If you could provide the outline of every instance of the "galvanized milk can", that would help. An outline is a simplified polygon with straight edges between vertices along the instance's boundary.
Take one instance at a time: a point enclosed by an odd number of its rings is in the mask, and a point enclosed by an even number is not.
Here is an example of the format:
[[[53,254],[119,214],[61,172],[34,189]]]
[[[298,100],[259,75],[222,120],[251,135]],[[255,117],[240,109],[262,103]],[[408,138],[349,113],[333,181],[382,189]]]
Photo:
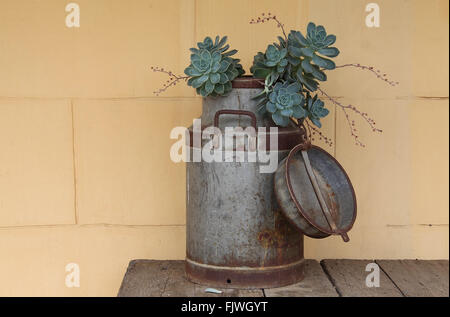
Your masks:
[[[187,175],[187,223],[186,227],[187,233],[186,275],[191,281],[212,286],[236,288],[252,288],[277,287],[298,282],[303,278],[303,236],[297,229],[281,212],[274,193],[274,173],[261,173],[261,162],[236,161],[230,162],[206,162],[202,160],[198,162],[188,162],[186,167]],[[233,89],[228,97],[204,98],[201,120],[203,128],[214,126],[222,131],[227,127],[269,127],[274,125],[257,111],[257,104],[252,98],[260,92],[263,86],[259,80],[245,77],[236,79],[233,83]],[[275,136],[278,142],[277,146],[267,138],[266,142],[271,151],[275,153],[279,163],[286,158],[292,148],[301,142],[303,131],[293,126],[286,128],[279,128]],[[206,139],[195,142],[194,133],[191,128],[189,146],[191,156],[210,140]],[[247,155],[249,149],[244,146],[240,151]]]
[[[310,144],[305,127],[300,123],[257,136],[257,145],[266,143],[267,151],[275,156],[276,168],[270,172],[261,173],[263,162],[259,157],[252,161],[248,159],[253,152],[250,141],[246,143],[230,143],[226,134],[212,140],[194,138],[211,128],[220,132],[231,127],[263,127],[268,128],[275,124],[257,111],[257,103],[251,99],[261,91],[262,84],[256,79],[243,77],[234,81],[232,93],[226,97],[204,99],[201,126],[191,129],[187,139],[191,159],[197,152],[197,157],[206,145],[225,144],[224,153],[231,160],[225,162],[198,160],[187,163],[187,239],[186,272],[188,278],[192,281],[213,286],[237,288],[266,288],[283,286],[300,281],[303,277],[303,234],[313,238],[323,238],[333,235],[341,235],[344,241],[349,241],[347,233],[353,225],[356,215],[356,199],[353,187],[344,169],[333,157],[319,147]]]

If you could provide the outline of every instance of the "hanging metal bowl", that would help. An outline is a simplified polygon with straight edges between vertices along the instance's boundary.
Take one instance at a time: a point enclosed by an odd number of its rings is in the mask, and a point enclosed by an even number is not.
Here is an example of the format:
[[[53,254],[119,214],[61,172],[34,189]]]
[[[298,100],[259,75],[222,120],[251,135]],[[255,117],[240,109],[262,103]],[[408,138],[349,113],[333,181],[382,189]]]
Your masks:
[[[333,235],[341,235],[345,242],[349,241],[347,233],[353,226],[356,216],[356,196],[352,185],[345,171],[335,158],[319,147],[308,144],[299,144],[291,150],[290,154],[280,164],[275,174],[275,193],[282,212],[301,232],[310,237],[317,238],[323,238]]]

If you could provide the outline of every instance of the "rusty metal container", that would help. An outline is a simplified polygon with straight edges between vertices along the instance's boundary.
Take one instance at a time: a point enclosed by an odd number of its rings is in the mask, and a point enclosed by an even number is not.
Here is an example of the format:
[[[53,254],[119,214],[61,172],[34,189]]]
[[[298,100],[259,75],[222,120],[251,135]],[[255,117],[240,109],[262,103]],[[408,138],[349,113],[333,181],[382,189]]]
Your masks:
[[[194,282],[211,286],[234,288],[263,288],[278,287],[298,282],[303,278],[304,261],[303,256],[303,235],[282,215],[274,194],[274,173],[260,173],[259,162],[201,162],[187,162],[186,167],[187,176],[186,273],[188,279]],[[204,127],[214,125],[220,128],[240,126],[244,128],[251,125],[269,127],[274,124],[265,119],[257,110],[256,102],[250,99],[261,91],[261,83],[253,78],[240,78],[233,82],[233,90],[228,97],[208,98],[203,99],[202,123]],[[269,150],[275,151],[279,162],[286,158],[290,150],[302,140],[301,131],[294,127],[279,129],[277,133],[278,146]],[[191,138],[189,142],[191,153],[197,149]],[[208,141],[203,139],[201,145]]]
[[[310,237],[319,239],[334,235],[340,235],[346,243],[349,239],[347,233],[352,227],[356,218],[356,195],[347,173],[335,158],[319,147],[305,144],[299,144],[291,150],[287,158],[282,161],[275,175],[275,195],[284,216],[304,234]],[[313,189],[316,181],[317,190]],[[308,172],[308,164],[310,169]]]

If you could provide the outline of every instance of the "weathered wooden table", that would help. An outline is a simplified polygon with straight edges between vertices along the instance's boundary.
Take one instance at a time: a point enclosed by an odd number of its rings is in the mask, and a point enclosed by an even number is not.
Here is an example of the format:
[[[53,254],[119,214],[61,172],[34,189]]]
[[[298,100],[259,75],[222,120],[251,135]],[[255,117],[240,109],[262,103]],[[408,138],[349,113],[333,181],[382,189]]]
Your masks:
[[[208,286],[191,283],[184,277],[184,261],[134,260],[130,262],[118,294],[122,297],[164,297],[168,296],[191,297],[217,296],[236,297],[329,297],[346,296],[371,297],[384,296],[388,297],[417,296],[438,297],[449,296],[449,261],[387,260],[322,260],[320,263],[314,260],[306,260],[305,279],[300,283],[282,288],[245,290],[229,289],[220,289],[222,294],[204,293]],[[373,270],[365,271],[368,263],[376,263],[379,267],[379,287],[366,287],[366,278]]]

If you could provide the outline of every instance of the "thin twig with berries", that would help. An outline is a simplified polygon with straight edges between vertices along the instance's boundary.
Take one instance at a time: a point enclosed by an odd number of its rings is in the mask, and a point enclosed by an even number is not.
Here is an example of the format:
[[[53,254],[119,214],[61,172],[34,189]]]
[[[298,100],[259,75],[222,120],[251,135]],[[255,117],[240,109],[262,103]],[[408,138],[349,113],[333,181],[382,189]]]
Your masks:
[[[362,64],[356,63],[350,63],[342,65],[336,66],[336,68],[353,67],[357,68],[361,70],[367,70],[371,72],[378,78],[392,86],[396,86],[400,83],[397,81],[393,81],[387,78],[387,74],[378,69],[376,69],[372,66],[360,65]]]
[[[277,23],[277,27],[280,28],[281,28],[283,34],[286,40],[287,40],[287,35],[284,28],[284,24],[279,21],[275,15],[272,15],[269,11],[266,15],[266,13],[263,13],[255,19],[250,20],[250,24],[255,24],[264,23],[271,20],[275,21]]]
[[[307,127],[309,131],[308,133],[311,140],[311,141],[315,141],[316,137],[320,138],[318,139],[323,141],[332,148],[333,144],[332,139],[328,137],[322,132],[313,125],[312,126],[308,120],[305,120]]]
[[[344,105],[330,96],[319,87],[318,88],[322,95],[323,95],[329,99],[333,104],[339,107],[343,112],[349,125],[351,132],[351,134],[354,138],[357,145],[364,147],[366,146],[358,139],[359,137],[357,133],[357,129],[355,127],[355,121],[351,119],[347,111],[350,110],[361,116],[364,120],[368,123],[374,133],[375,132],[382,133],[383,131],[376,127],[376,123],[366,112],[362,112],[354,106],[350,104]]]
[[[154,72],[158,72],[163,73],[169,76],[169,78],[163,85],[163,87],[153,92],[156,96],[159,96],[159,94],[166,91],[169,87],[174,86],[179,82],[183,80],[185,81],[189,79],[191,77],[189,76],[183,76],[175,75],[172,71],[168,70],[166,70],[163,68],[155,66],[151,66],[150,69]]]

